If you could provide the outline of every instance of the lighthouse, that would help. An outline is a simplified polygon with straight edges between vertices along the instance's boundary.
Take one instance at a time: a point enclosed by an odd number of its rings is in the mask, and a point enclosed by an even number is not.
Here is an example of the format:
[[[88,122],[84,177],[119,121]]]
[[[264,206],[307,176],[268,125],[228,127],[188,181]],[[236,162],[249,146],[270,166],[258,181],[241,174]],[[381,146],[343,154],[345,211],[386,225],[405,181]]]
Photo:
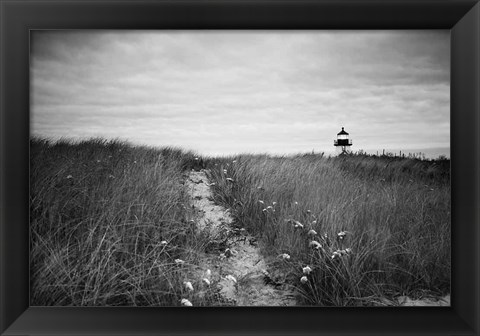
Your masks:
[[[347,133],[342,126],[342,130],[337,134],[337,138],[334,142],[334,146],[341,149],[341,154],[343,154],[347,152],[347,147],[352,146],[352,139],[349,139],[349,133]]]

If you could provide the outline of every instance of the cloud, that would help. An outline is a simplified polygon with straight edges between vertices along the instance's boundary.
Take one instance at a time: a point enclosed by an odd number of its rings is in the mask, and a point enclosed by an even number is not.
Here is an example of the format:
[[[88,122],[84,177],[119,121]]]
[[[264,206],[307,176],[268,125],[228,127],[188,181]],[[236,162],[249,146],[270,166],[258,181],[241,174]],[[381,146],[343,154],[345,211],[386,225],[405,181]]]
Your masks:
[[[68,136],[85,137],[93,135],[125,138],[134,142],[159,146],[173,144],[207,153],[270,152],[326,151],[333,150],[332,142],[341,126],[345,126],[354,138],[354,148],[360,149],[449,147],[449,31],[270,31],[128,31],[35,31],[32,40],[31,69],[31,109],[33,134],[54,137]]]

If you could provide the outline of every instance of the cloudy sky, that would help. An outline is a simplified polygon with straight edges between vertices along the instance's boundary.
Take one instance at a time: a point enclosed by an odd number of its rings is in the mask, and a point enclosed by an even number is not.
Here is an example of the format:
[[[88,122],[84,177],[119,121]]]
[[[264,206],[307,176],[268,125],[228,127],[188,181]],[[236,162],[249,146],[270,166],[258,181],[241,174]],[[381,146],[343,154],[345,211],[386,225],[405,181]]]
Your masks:
[[[333,141],[343,125],[353,140],[352,150],[420,151],[436,156],[443,154],[449,156],[450,130],[450,58],[449,30],[441,31],[162,31],[39,31],[32,33],[31,58],[31,134],[52,139],[63,137],[81,139],[96,136],[125,139],[132,143],[159,146],[174,146],[194,150],[202,154],[217,155],[251,152],[263,153],[334,152]]]

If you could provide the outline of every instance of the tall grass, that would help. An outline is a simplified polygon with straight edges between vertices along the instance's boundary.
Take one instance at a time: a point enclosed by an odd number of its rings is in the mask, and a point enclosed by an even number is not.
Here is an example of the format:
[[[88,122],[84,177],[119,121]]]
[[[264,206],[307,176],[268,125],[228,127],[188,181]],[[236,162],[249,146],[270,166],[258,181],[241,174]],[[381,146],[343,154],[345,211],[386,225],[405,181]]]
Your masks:
[[[200,279],[195,280],[196,269],[203,247],[208,238],[197,231],[194,223],[188,220],[192,217],[183,185],[183,172],[195,164],[194,154],[171,148],[157,150],[145,147],[135,147],[123,142],[98,139],[74,143],[66,140],[55,142],[34,138],[31,142],[30,196],[31,240],[31,305],[65,305],[88,306],[123,305],[179,305],[182,298],[187,298],[197,304],[208,304],[204,296],[200,298],[192,294],[184,285],[184,281],[192,281],[196,287]]]
[[[261,155],[243,155],[227,158],[196,158],[193,153],[171,148],[156,149],[132,146],[125,142],[96,139],[80,142],[33,139],[31,143],[30,208],[31,305],[113,306],[175,306],[187,299],[195,305],[223,305],[214,278],[209,286],[201,280],[206,271],[200,268],[205,252],[215,239],[206,231],[199,231],[194,222],[195,215],[183,184],[189,169],[208,166],[215,200],[231,209],[236,224],[262,239],[263,252],[269,262],[269,269],[296,288],[301,304],[348,306],[378,304],[384,298],[404,294],[415,297],[446,294],[450,289],[450,181],[448,160],[431,161],[361,155],[349,155],[333,158],[313,154],[284,157]],[[192,284],[194,291],[188,289],[187,282]]]
[[[321,155],[307,155],[291,157],[271,157],[264,155],[242,155],[208,162],[215,185],[216,200],[230,207],[237,223],[263,239],[266,244],[264,254],[272,256],[288,254],[291,259],[279,258],[271,267],[282,269],[284,276],[301,292],[301,303],[321,305],[371,305],[382,302],[383,298],[403,294],[419,297],[426,295],[438,295],[449,292],[450,280],[450,203],[449,162],[364,156],[347,156],[328,158]],[[302,271],[308,265],[313,271]]]

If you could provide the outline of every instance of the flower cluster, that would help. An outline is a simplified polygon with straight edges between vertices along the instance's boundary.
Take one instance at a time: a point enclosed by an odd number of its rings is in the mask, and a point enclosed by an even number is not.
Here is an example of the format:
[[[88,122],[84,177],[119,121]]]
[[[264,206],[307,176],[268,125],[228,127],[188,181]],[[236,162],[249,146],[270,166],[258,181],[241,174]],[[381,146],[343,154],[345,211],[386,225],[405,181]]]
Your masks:
[[[201,280],[200,284],[197,286],[201,287],[202,282],[207,288],[210,287],[212,280],[211,281],[211,276],[212,274],[210,269],[207,269]],[[195,290],[194,286],[191,281],[185,281],[184,280],[183,285],[188,294],[188,296],[191,296]],[[193,306],[192,302],[188,299],[186,298],[182,298],[180,302],[182,306],[189,306],[187,307]]]
[[[339,257],[350,254],[352,252],[351,248],[348,248],[344,249],[339,249],[333,252],[331,258],[334,259],[338,257]]]
[[[269,212],[275,213],[275,205],[278,203],[274,201],[271,205],[269,205],[262,209],[262,212],[266,214]],[[258,202],[263,205],[265,205],[265,202],[263,200],[259,200]]]
[[[225,176],[225,180],[230,183],[233,184],[235,183],[235,180],[230,176],[228,176],[228,170],[224,168],[222,171],[224,176]],[[235,160],[231,163],[235,163],[236,162]],[[229,165],[230,164],[226,164],[227,168]]]
[[[343,230],[339,231],[336,235],[336,240],[330,240],[328,234],[319,235],[318,233],[313,227],[317,226],[317,219],[311,210],[306,210],[306,216],[311,218],[311,220],[305,223],[303,223],[295,219],[285,219],[285,222],[291,225],[294,231],[298,231],[300,233],[306,234],[308,245],[312,250],[312,254],[310,260],[310,265],[301,266],[302,274],[299,281],[303,284],[307,284],[310,280],[309,278],[314,269],[326,268],[330,268],[330,271],[334,272],[338,271],[341,264],[336,263],[332,264],[333,260],[338,260],[351,254],[352,254],[352,249],[343,247],[347,236],[350,232]],[[289,260],[290,256],[284,253],[279,256],[285,260]],[[298,201],[293,203],[298,206]]]

